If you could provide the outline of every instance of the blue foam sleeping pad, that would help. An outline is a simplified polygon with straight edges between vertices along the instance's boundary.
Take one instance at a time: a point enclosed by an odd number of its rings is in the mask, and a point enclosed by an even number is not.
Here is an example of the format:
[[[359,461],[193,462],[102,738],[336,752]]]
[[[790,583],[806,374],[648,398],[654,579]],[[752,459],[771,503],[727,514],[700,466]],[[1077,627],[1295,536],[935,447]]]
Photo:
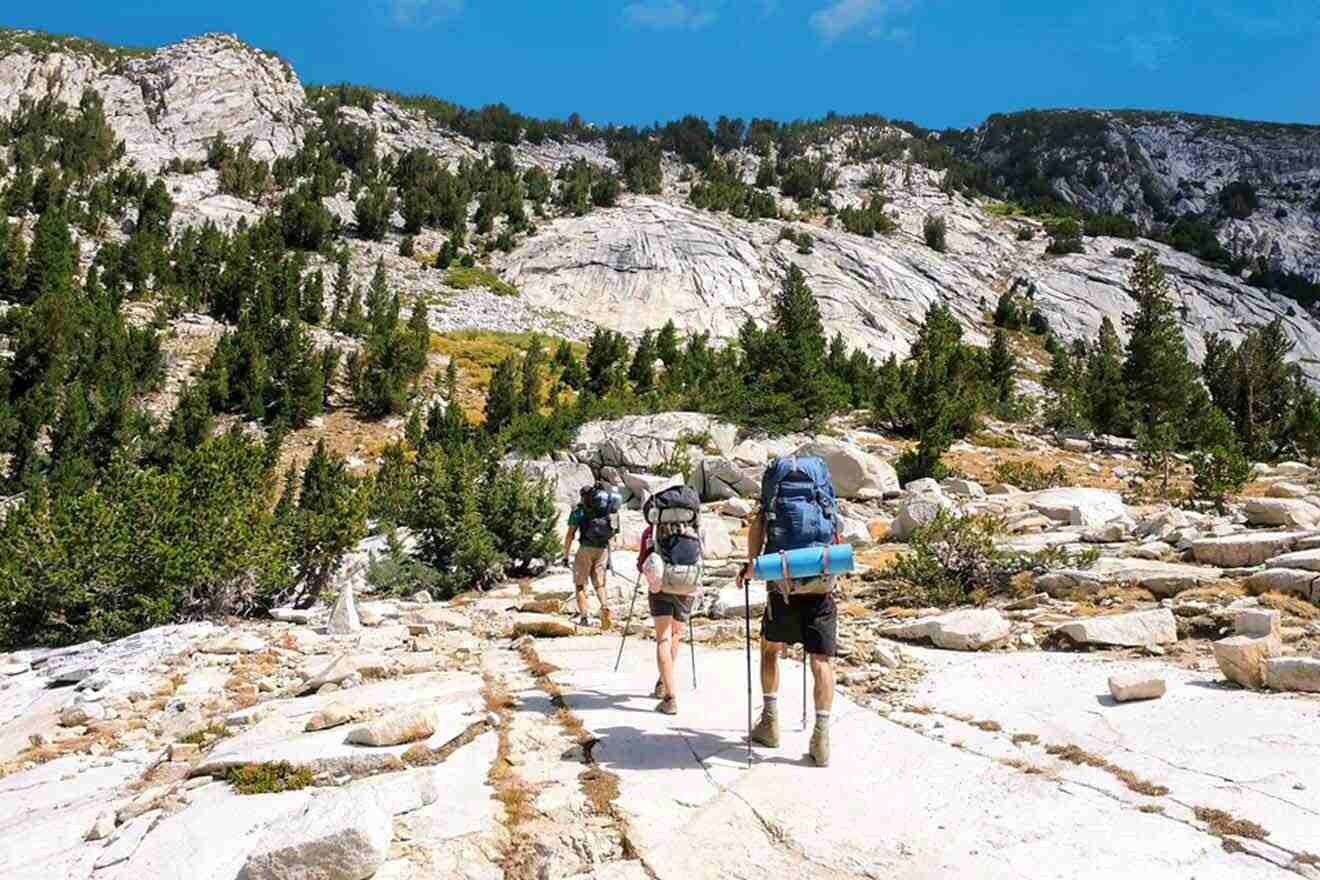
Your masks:
[[[827,547],[817,546],[785,551],[791,579],[799,579],[820,576],[824,571],[824,558],[827,551],[829,556],[829,571],[830,575],[850,573],[854,567],[853,547],[849,544],[834,544]],[[754,562],[754,577],[758,580],[780,580],[783,575],[783,563],[778,553],[759,555]]]

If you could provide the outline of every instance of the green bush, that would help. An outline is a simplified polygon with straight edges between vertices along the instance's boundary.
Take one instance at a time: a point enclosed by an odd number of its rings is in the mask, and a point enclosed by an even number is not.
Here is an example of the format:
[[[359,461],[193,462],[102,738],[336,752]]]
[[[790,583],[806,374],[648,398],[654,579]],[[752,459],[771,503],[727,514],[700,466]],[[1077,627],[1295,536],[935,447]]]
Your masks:
[[[933,249],[942,253],[946,251],[946,243],[947,227],[945,219],[942,215],[928,215],[923,222],[923,233],[926,244]]]
[[[1025,491],[1036,491],[1063,485],[1067,477],[1061,465],[1057,465],[1048,472],[1033,462],[1024,460],[1002,462],[995,466],[994,475],[996,481],[1008,484]]]
[[[237,793],[244,795],[264,794],[294,791],[310,786],[313,782],[313,772],[305,767],[295,767],[287,762],[270,763],[248,764],[231,768],[223,772],[222,778],[233,786]]]
[[[949,606],[983,602],[991,596],[1008,592],[1015,577],[1024,573],[1040,574],[1055,568],[1088,568],[1099,556],[1096,550],[1073,554],[1058,549],[1035,555],[1016,554],[1000,550],[995,541],[1004,531],[1003,521],[991,516],[959,518],[942,509],[931,522],[915,531],[910,538],[908,551],[867,579],[897,581],[905,588],[898,601],[910,607]]]

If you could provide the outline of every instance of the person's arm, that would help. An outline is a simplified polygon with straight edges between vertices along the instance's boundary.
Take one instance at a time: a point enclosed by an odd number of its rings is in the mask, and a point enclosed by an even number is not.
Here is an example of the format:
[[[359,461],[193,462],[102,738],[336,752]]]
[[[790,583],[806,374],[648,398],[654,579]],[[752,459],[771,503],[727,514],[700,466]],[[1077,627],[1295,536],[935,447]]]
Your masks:
[[[637,559],[637,568],[638,572],[642,572],[645,561],[652,551],[651,543],[650,539],[652,531],[652,526],[648,526],[644,531],[641,538],[640,547]]]
[[[576,534],[576,525],[570,524],[567,528],[564,543],[564,561],[567,566],[572,545]]]

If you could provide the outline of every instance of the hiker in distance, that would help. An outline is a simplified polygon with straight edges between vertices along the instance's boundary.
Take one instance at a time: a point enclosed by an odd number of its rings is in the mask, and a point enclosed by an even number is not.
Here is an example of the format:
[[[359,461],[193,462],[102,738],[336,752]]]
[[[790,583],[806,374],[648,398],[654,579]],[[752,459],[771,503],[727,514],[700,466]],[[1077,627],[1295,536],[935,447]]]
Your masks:
[[[660,701],[656,711],[672,715],[677,714],[676,668],[681,646],[682,624],[689,622],[696,594],[702,582],[702,544],[700,536],[700,497],[688,486],[673,486],[650,497],[643,506],[643,515],[648,525],[643,534],[638,559],[638,571],[647,584],[649,610],[655,625],[656,655],[659,676],[652,695]]]
[[[576,604],[579,614],[577,624],[584,626],[589,625],[586,585],[590,578],[600,604],[601,629],[608,630],[612,626],[605,588],[610,541],[617,531],[616,518],[619,504],[618,497],[604,487],[588,486],[581,489],[579,502],[570,513],[564,543],[564,566],[569,566],[570,553],[575,536],[579,538],[579,547],[572,559]]]
[[[833,594],[834,576],[827,575],[797,579],[787,577],[767,582],[767,602],[761,623],[760,678],[764,702],[762,714],[751,733],[751,741],[772,748],[779,747],[778,660],[785,644],[802,644],[809,658],[814,687],[815,722],[808,753],[818,766],[827,766],[830,759],[829,722],[834,693],[833,659],[837,652],[837,610]],[[739,589],[753,576],[753,562],[759,555],[839,543],[835,494],[826,462],[816,457],[787,457],[774,460],[763,474],[759,508],[750,522],[748,538],[748,563],[737,575]]]

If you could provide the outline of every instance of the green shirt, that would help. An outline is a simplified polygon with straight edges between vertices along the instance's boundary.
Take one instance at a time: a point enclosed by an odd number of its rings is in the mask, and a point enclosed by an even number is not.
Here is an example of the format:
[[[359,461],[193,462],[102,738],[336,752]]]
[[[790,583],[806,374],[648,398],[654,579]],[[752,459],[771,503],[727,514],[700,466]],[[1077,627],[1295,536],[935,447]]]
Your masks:
[[[578,531],[579,542],[582,547],[605,548],[609,544],[608,540],[600,541],[590,539],[580,533],[580,527],[586,515],[585,507],[581,504],[579,504],[574,507],[569,516],[568,525]]]

